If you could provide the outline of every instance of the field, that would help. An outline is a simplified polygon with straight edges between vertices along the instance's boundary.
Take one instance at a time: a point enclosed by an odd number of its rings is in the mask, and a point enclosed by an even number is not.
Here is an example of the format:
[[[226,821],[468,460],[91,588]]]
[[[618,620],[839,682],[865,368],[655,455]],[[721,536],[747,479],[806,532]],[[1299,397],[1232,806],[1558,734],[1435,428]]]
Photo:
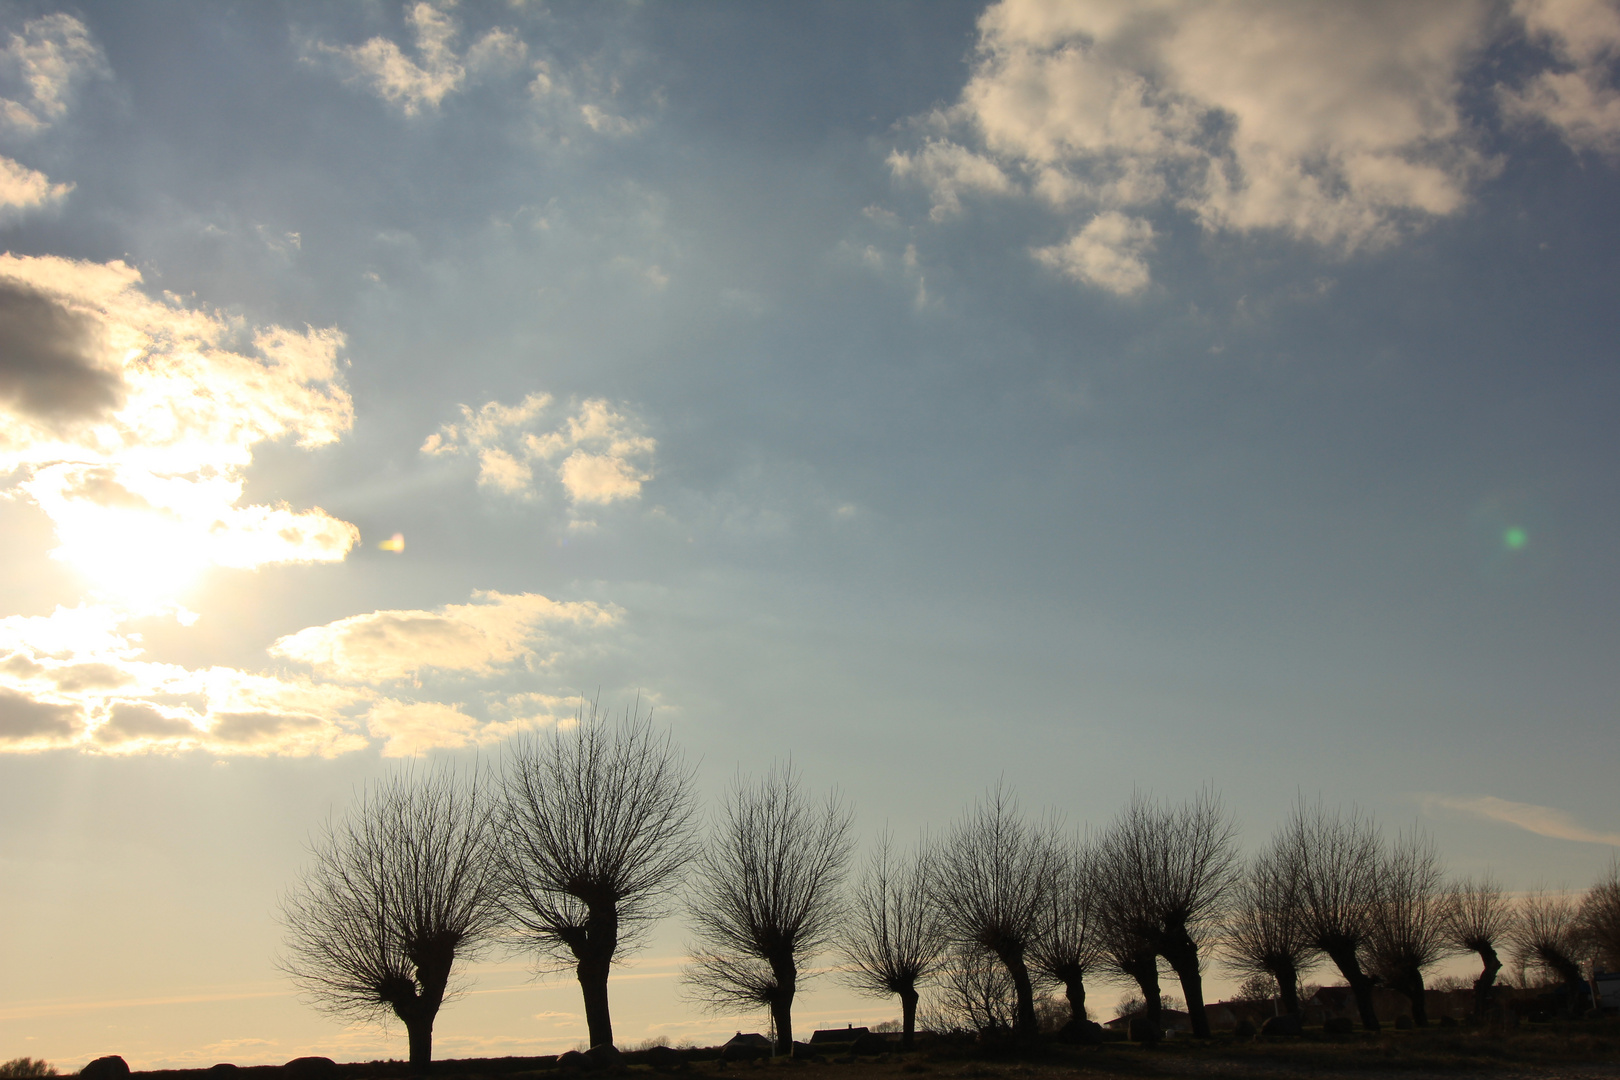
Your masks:
[[[1620,1077],[1620,1020],[1537,1024],[1504,1034],[1452,1028],[1331,1037],[1310,1033],[1299,1039],[1254,1041],[1219,1035],[1204,1044],[1181,1038],[1151,1048],[1119,1041],[1087,1048],[1049,1043],[1026,1051],[946,1044],[922,1045],[914,1052],[861,1057],[836,1053],[806,1060],[720,1061],[713,1050],[667,1052],[663,1067],[654,1068],[641,1053],[629,1053],[617,1075],[651,1080],[664,1074],[689,1080],[769,1080],[775,1074],[800,1080],[1065,1080],[1070,1077],[1204,1078],[1208,1077],[1315,1078],[1418,1080],[1488,1077],[1500,1080]],[[329,1066],[323,1061],[291,1066],[136,1073],[148,1080],[393,1080],[411,1075],[405,1063],[382,1062]],[[438,1061],[432,1075],[444,1080],[560,1080],[615,1073],[559,1065],[554,1057]]]

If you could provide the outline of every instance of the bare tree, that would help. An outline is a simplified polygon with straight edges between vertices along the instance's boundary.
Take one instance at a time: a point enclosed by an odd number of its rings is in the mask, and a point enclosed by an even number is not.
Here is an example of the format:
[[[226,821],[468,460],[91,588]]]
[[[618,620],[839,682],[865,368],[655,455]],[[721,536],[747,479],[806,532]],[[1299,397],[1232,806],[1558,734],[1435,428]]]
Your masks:
[[[1583,944],[1578,910],[1574,899],[1562,890],[1551,891],[1538,887],[1523,897],[1519,906],[1518,919],[1511,933],[1515,961],[1522,970],[1540,970],[1562,980],[1568,999],[1568,1008],[1572,1011],[1587,993],[1580,965]]]
[[[805,961],[831,944],[843,910],[840,892],[852,849],[852,814],[835,790],[819,805],[804,794],[792,765],[778,765],[758,784],[739,777],[721,808],[710,840],[696,859],[696,876],[688,907],[690,921],[699,943],[682,978],[696,998],[716,1008],[740,1005],[769,1008],[779,1053],[792,1053],[791,1008]]]
[[[1605,876],[1590,888],[1582,900],[1579,915],[1582,933],[1590,947],[1610,970],[1620,970],[1620,855],[1612,858]]]
[[[1116,909],[1115,921],[1130,922],[1179,977],[1195,1038],[1209,1038],[1210,1031],[1202,994],[1200,947],[1217,931],[1242,867],[1235,843],[1236,826],[1212,790],[1206,789],[1180,805],[1160,804],[1139,792],[1112,822],[1099,841],[1097,864],[1103,904]]]
[[[854,893],[839,948],[846,965],[846,981],[858,992],[872,996],[898,995],[902,1005],[903,1047],[913,1046],[920,986],[937,972],[944,958],[946,940],[938,913],[930,896],[928,851],[922,844],[906,859],[893,853],[891,836],[884,832]]]
[[[431,1064],[433,1023],[446,997],[453,966],[472,957],[493,935],[499,922],[499,881],[494,869],[492,810],[476,778],[445,770],[421,777],[407,771],[364,793],[342,821],[330,822],[311,846],[312,864],[281,904],[281,918],[289,933],[281,965],[319,1006],[334,1014],[386,1021],[391,1013],[407,1027],[411,1066],[425,1071]]]
[[[1481,1020],[1489,1013],[1496,979],[1502,967],[1498,952],[1511,938],[1515,922],[1514,908],[1501,886],[1488,872],[1481,879],[1465,878],[1455,883],[1447,890],[1445,906],[1445,929],[1452,945],[1478,954],[1482,962],[1482,973],[1474,980],[1474,1016]]]
[[[958,944],[988,951],[1004,965],[1016,991],[1015,1032],[1022,1038],[1034,1038],[1039,1031],[1027,954],[1037,937],[1055,860],[1055,847],[1047,827],[1031,827],[1022,816],[1012,794],[1000,783],[957,823],[939,853],[933,895],[948,935]]]
[[[1009,1033],[1015,1029],[1018,1008],[1017,994],[1007,967],[995,954],[975,945],[957,944],[950,949],[940,970],[938,989],[932,1000],[931,1030],[942,1032],[968,1030],[984,1035]]]
[[[1301,799],[1272,841],[1295,889],[1294,903],[1313,944],[1329,956],[1351,987],[1364,1028],[1373,1032],[1380,1029],[1372,998],[1373,981],[1361,966],[1361,955],[1371,942],[1373,912],[1377,901],[1381,847],[1375,823],[1352,808],[1348,815],[1327,811],[1320,803],[1309,805]]]
[[[1378,896],[1373,912],[1370,952],[1373,964],[1385,981],[1409,1000],[1415,1026],[1427,1026],[1427,1018],[1423,972],[1447,954],[1446,905],[1442,891],[1443,873],[1435,843],[1415,827],[1411,832],[1402,834],[1380,862]]]
[[[1037,932],[1029,952],[1030,961],[1038,973],[1064,989],[1072,1020],[1078,1024],[1087,1019],[1085,978],[1104,962],[1103,934],[1098,904],[1094,850],[1077,838],[1055,850],[1049,886],[1038,912]]]
[[[666,913],[668,900],[696,851],[693,774],[667,732],[655,732],[650,718],[631,708],[615,725],[593,703],[582,705],[574,727],[514,740],[504,763],[504,796],[500,825],[506,918],[528,946],[574,969],[582,990],[590,1045],[613,1043],[608,991],[609,969],[619,954],[639,946],[646,930]]]
[[[1163,1031],[1163,1015],[1164,999],[1160,982],[1159,961],[1154,928],[1143,924],[1130,909],[1105,901],[1098,907],[1101,918],[1102,940],[1107,968],[1115,977],[1133,981],[1140,990],[1143,1003],[1140,1015],[1147,1029],[1149,1042],[1157,1042]]]
[[[1240,974],[1261,977],[1274,983],[1285,1015],[1299,1017],[1299,977],[1313,966],[1320,955],[1294,901],[1297,887],[1293,877],[1295,868],[1274,843],[1253,860],[1238,887],[1224,933],[1224,956]]]

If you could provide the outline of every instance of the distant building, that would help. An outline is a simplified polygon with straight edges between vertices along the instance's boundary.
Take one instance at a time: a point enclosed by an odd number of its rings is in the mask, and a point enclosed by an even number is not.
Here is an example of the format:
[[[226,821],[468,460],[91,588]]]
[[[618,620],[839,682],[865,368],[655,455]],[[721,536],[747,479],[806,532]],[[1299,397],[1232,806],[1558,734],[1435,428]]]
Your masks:
[[[830,1029],[818,1030],[813,1033],[809,1043],[814,1046],[827,1044],[852,1043],[870,1034],[869,1029],[865,1027],[856,1028],[851,1025],[843,1029]]]
[[[774,1048],[774,1042],[762,1034],[737,1032],[735,1036],[724,1044],[724,1048],[745,1047],[759,1049],[769,1052]]]

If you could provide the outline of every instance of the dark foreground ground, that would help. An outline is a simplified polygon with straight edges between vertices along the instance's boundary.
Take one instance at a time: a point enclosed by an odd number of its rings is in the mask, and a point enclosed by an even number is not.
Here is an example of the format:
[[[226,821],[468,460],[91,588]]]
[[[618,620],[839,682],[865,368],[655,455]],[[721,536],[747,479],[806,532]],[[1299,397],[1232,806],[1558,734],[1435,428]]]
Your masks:
[[[1620,1020],[1537,1024],[1506,1032],[1451,1028],[1333,1036],[1309,1032],[1302,1037],[1258,1040],[1219,1035],[1204,1043],[1179,1038],[1153,1048],[1119,1041],[1096,1046],[1045,1045],[1025,1050],[936,1042],[906,1054],[896,1051],[861,1057],[835,1050],[808,1060],[722,1061],[718,1049],[627,1052],[618,1068],[597,1067],[572,1055],[560,1065],[556,1057],[447,1060],[434,1063],[433,1080],[586,1080],[616,1076],[629,1080],[772,1080],[949,1080],[1065,1080],[1072,1077],[1217,1078],[1340,1078],[1360,1080],[1430,1080],[1486,1077],[1495,1080],[1557,1080],[1620,1077]],[[403,1062],[332,1064],[323,1059],[302,1059],[287,1066],[242,1067],[220,1066],[204,1070],[162,1070],[133,1074],[147,1080],[399,1080],[413,1074]]]

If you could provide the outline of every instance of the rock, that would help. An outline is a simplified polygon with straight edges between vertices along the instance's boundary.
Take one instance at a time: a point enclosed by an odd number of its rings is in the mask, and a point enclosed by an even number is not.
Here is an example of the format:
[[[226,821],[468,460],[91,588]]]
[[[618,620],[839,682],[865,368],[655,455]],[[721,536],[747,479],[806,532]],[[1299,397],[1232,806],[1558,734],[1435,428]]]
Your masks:
[[[758,1060],[770,1056],[768,1051],[749,1044],[728,1044],[722,1051],[721,1060],[727,1062],[742,1062]]]
[[[79,1075],[94,1080],[129,1080],[130,1070],[125,1060],[119,1055],[110,1055],[93,1060],[82,1069]]]
[[[612,1043],[602,1043],[587,1050],[582,1056],[597,1070],[616,1072],[623,1071],[627,1068],[623,1054]]]
[[[1323,1029],[1324,1033],[1335,1035],[1348,1035],[1354,1033],[1354,1023],[1349,1017],[1331,1017],[1324,1020]]]
[[[1096,1045],[1102,1042],[1104,1029],[1097,1022],[1081,1019],[1070,1019],[1058,1033],[1058,1039],[1063,1042],[1080,1045]]]
[[[891,1044],[882,1034],[874,1033],[868,1033],[860,1036],[852,1043],[851,1053],[860,1056],[872,1056],[888,1052]]]
[[[557,1068],[561,1070],[590,1071],[595,1068],[595,1063],[584,1054],[576,1050],[570,1050],[559,1056],[557,1060]]]
[[[1414,1027],[1414,1022],[1411,1016],[1405,1015],[1400,1015],[1395,1020],[1394,1025],[1397,1030],[1412,1030]]]
[[[240,1070],[238,1066],[232,1063],[218,1063],[210,1067],[206,1072],[210,1077],[221,1078],[233,1077],[239,1074]]]
[[[1158,1031],[1145,1017],[1134,1017],[1129,1022],[1129,1037],[1131,1041],[1142,1043],[1158,1043],[1162,1038],[1162,1032]]]
[[[1290,1015],[1272,1016],[1266,1020],[1260,1030],[1260,1034],[1267,1037],[1298,1036],[1302,1034],[1302,1026],[1298,1017]]]
[[[286,1063],[283,1067],[285,1077],[289,1080],[334,1080],[337,1073],[337,1065],[331,1058],[318,1056],[309,1056],[294,1059]]]
[[[1233,1030],[1234,1037],[1241,1039],[1252,1039],[1257,1035],[1258,1031],[1253,1022],[1247,1019],[1244,1019],[1236,1024]]]
[[[644,1051],[641,1056],[646,1064],[659,1071],[668,1071],[680,1068],[685,1065],[685,1059],[681,1052],[667,1046],[653,1046]]]

